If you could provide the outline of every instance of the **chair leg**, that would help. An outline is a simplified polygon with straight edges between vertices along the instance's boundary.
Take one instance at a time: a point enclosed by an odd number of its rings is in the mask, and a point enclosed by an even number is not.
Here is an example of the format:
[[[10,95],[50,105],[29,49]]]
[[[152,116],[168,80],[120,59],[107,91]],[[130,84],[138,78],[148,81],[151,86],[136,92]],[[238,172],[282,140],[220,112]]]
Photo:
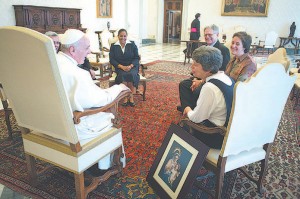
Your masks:
[[[9,138],[11,141],[12,139],[12,131],[13,133],[12,129],[9,117],[11,113],[12,112],[6,111],[5,112],[5,120],[8,132]]]
[[[266,160],[262,160],[261,163],[261,172],[259,176],[259,178],[257,182],[258,192],[261,194],[264,192],[263,187],[262,181],[264,177],[266,172],[267,164],[268,161]]]
[[[78,199],[85,199],[86,197],[85,187],[84,182],[84,173],[76,174],[74,172],[75,181],[76,197]]]
[[[28,173],[29,179],[29,181],[32,186],[36,186],[37,182],[37,176],[35,164],[35,158],[33,156],[26,154],[25,155],[27,166]]]
[[[146,89],[146,82],[144,82],[142,83],[143,87],[143,101],[145,101],[145,97]]]
[[[224,176],[224,169],[221,169],[217,172],[216,177],[217,177],[216,188],[215,198],[218,199],[222,198],[221,197],[223,184]]]
[[[269,144],[264,145],[264,149],[266,152],[266,154],[265,159],[261,160],[261,170],[258,181],[257,182],[258,191],[261,195],[264,191],[263,189],[263,185],[262,182],[265,176],[268,164],[268,160],[272,144],[271,143]]]
[[[221,197],[223,184],[225,169],[225,165],[227,160],[227,157],[223,157],[219,156],[218,160],[216,176],[217,177],[216,188],[215,198],[218,199],[222,198]]]
[[[102,78],[104,75],[104,65],[102,63],[99,68],[100,68],[100,77]]]
[[[113,163],[116,168],[118,171],[117,175],[119,178],[122,174],[123,169],[123,165],[120,159],[122,157],[124,157],[124,155],[122,151],[122,147],[119,147],[114,153],[113,159]]]

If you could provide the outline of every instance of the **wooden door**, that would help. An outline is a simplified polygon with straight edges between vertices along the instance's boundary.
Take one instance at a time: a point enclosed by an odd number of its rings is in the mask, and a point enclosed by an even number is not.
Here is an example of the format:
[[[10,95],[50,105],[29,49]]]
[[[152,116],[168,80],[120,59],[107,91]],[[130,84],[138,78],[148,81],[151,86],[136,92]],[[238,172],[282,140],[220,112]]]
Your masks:
[[[180,39],[180,32],[182,25],[182,7],[183,1],[181,0],[165,0],[164,5],[164,22],[163,41],[164,43],[168,43],[170,38],[170,36],[179,35],[179,38],[177,39]],[[174,20],[176,20],[175,28],[174,26]],[[176,33],[173,32],[175,31]],[[175,17],[176,15],[176,19]]]

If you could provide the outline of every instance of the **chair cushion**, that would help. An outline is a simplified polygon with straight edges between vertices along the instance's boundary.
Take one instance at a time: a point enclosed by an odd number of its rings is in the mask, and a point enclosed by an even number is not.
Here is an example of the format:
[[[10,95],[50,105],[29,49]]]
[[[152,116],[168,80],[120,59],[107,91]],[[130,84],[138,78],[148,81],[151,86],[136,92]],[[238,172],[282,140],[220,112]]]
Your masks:
[[[227,172],[243,166],[248,164],[256,162],[265,158],[266,153],[264,149],[262,148],[256,148],[249,151],[244,151],[236,155],[232,155],[227,157],[227,161],[225,167],[225,172]],[[214,149],[210,149],[208,154],[206,158],[206,161],[215,166],[216,167],[217,167],[218,157],[219,159],[220,150]]]
[[[82,150],[77,153],[71,150],[69,143],[43,134],[39,132],[33,131],[27,134],[22,134],[25,152],[36,157],[40,157],[48,162],[73,172],[81,172],[107,155],[122,145],[122,134],[121,129],[111,128],[110,130],[103,134],[94,138],[82,140],[80,143]]]
[[[114,73],[113,72],[112,77],[109,78],[109,82],[114,82],[116,77],[116,73]],[[144,76],[140,75],[140,81],[148,81]]]

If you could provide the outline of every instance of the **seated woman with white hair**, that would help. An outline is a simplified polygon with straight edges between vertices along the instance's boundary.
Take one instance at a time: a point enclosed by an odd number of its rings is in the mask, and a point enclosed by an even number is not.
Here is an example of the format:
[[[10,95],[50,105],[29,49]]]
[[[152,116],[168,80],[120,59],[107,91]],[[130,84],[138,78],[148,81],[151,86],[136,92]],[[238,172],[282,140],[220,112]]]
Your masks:
[[[193,62],[192,66],[192,72],[195,77],[200,78],[205,82],[202,88],[195,108],[191,109],[188,105],[184,110],[183,114],[187,116],[191,121],[197,123],[201,123],[208,127],[223,126],[227,126],[230,114],[232,104],[234,83],[235,83],[233,79],[225,74],[224,71],[218,71],[222,65],[222,55],[219,49],[209,46],[201,46],[194,51],[192,55]],[[206,134],[202,132],[198,132],[194,134],[194,136],[210,147],[220,149],[222,145],[224,137],[219,134]]]

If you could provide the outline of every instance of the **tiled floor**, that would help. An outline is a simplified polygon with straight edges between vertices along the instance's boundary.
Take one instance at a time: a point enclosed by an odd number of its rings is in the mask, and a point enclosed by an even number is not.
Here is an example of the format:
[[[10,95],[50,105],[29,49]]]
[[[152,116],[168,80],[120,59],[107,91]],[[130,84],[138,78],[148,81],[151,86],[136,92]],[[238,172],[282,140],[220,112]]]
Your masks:
[[[155,44],[151,45],[143,46],[139,48],[139,52],[141,55],[141,61],[143,64],[158,60],[166,60],[170,61],[183,62],[184,60],[184,55],[183,51],[186,47],[185,44]]]
[[[154,45],[149,45],[143,46],[139,48],[139,52],[141,55],[141,60],[143,64],[149,63],[158,60],[166,60],[170,61],[183,62],[184,60],[184,55],[183,51],[186,47],[185,44],[152,44]],[[26,199],[29,197],[25,197],[19,194],[0,184],[0,199]],[[291,59],[291,64],[290,68],[295,67],[296,67],[295,60],[296,59],[300,59],[300,56],[289,55],[290,61]],[[259,62],[261,64],[265,63],[267,59],[264,57],[255,58],[255,60]]]
[[[139,48],[139,52],[141,55],[141,62],[144,64],[152,62],[158,60],[166,60],[170,61],[183,62],[184,60],[184,55],[183,51],[186,47],[184,42],[180,44],[155,44],[151,45],[143,46]],[[267,61],[267,57],[262,57],[261,55],[257,57],[254,56],[254,60],[258,63],[258,66],[262,66]],[[296,59],[300,59],[300,55],[288,55],[289,58],[291,62],[290,68],[296,67],[295,61]]]

